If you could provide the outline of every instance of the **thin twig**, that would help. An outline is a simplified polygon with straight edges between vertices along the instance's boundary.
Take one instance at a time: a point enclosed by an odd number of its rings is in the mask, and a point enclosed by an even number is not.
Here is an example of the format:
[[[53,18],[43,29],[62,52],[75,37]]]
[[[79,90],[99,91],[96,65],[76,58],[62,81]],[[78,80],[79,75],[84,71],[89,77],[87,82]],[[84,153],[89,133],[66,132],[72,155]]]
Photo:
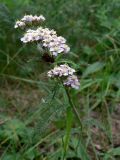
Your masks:
[[[79,116],[79,114],[74,104],[73,103],[67,88],[65,87],[64,86],[68,99],[70,104],[74,112],[74,113],[78,120],[80,125],[81,130],[81,132],[83,127],[82,126],[81,120]]]

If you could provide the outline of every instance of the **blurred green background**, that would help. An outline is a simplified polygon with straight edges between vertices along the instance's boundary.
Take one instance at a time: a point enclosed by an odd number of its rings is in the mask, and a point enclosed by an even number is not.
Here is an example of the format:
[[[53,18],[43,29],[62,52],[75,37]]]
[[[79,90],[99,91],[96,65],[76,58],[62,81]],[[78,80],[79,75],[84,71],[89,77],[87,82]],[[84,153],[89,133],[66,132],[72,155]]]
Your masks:
[[[26,14],[40,15],[41,14],[46,17],[45,26],[56,30],[58,34],[66,38],[71,48],[70,54],[67,59],[71,60],[73,63],[81,82],[81,87],[79,91],[71,93],[83,118],[85,115],[85,122],[83,121],[85,128],[91,128],[92,126],[96,126],[104,132],[105,136],[104,144],[100,144],[104,149],[100,152],[96,152],[96,154],[100,160],[109,160],[120,153],[118,150],[114,152],[114,146],[113,133],[117,138],[118,130],[114,134],[112,131],[113,123],[111,119],[115,119],[119,120],[118,108],[120,101],[120,0],[0,0],[0,152],[1,160],[55,160],[59,159],[61,152],[60,146],[62,146],[60,139],[64,134],[63,129],[65,126],[64,121],[60,120],[64,117],[66,102],[58,100],[63,92],[63,90],[56,96],[58,99],[54,99],[51,103],[51,94],[53,97],[53,93],[50,89],[54,90],[53,85],[49,84],[46,78],[45,74],[49,65],[41,61],[40,54],[36,47],[31,45],[23,45],[19,38],[22,37],[21,31],[14,29],[15,21],[22,18]],[[79,152],[75,154],[83,160],[88,160],[86,156],[82,158],[81,147]],[[73,136],[71,143],[73,150],[77,140],[77,139]],[[58,134],[53,135],[49,134],[56,129],[56,128],[61,130]],[[96,111],[97,118],[92,117],[89,115],[91,111]],[[90,133],[87,139],[93,139],[91,131]],[[97,140],[101,143],[101,138],[98,134]],[[119,145],[120,139],[116,139],[117,145]],[[72,151],[68,156],[74,156]],[[115,112],[116,113],[114,117],[110,116]],[[48,135],[48,138],[42,139],[43,137]],[[51,126],[51,121],[53,126],[51,130]],[[93,157],[97,157],[93,154],[92,152]],[[98,160],[97,158],[92,159]]]

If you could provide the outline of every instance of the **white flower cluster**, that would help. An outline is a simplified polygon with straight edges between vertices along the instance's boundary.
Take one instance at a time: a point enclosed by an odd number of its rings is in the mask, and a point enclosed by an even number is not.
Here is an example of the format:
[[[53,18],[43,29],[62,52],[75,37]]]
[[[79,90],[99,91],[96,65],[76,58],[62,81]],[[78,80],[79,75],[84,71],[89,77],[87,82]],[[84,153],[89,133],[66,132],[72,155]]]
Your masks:
[[[69,65],[63,64],[65,65],[62,65],[54,67],[54,69],[53,69],[48,72],[48,76],[51,77],[57,77],[55,76],[60,77],[65,76],[74,75],[72,74],[76,71],[68,66]]]
[[[61,36],[53,35],[52,36],[44,37],[43,42],[43,46],[48,48],[49,50],[52,54],[52,55],[56,56],[61,53],[67,53],[71,50],[70,49],[68,45],[66,45],[66,39]]]
[[[63,84],[66,86],[68,86],[75,89],[79,89],[80,84],[78,79],[77,76],[74,75],[75,71],[74,69],[65,64],[63,65],[62,65],[54,67],[54,69],[50,70],[48,73],[48,77],[55,78],[53,77],[66,78],[66,77],[68,78],[64,80],[63,78],[64,81]]]
[[[80,85],[79,81],[77,77],[78,76],[73,75],[71,77],[70,75],[64,83],[64,85],[69,86],[75,89],[79,89]]]
[[[48,28],[46,28],[40,27],[35,30],[29,28],[21,39],[22,42],[25,43],[33,42],[37,42],[38,46],[39,49],[46,52],[46,48],[47,49],[47,53],[49,53],[53,56],[57,56],[57,55],[62,53],[63,54],[67,53],[70,51],[70,47],[66,44],[66,40],[65,38],[61,36],[57,36],[56,31],[52,30],[51,30]],[[63,84],[72,88],[79,89],[80,84],[78,79],[77,76],[74,75],[75,71],[74,69],[70,67],[66,64],[62,64],[62,65],[54,67],[54,69],[50,70],[48,73],[48,77],[55,78],[53,77],[60,78],[63,80]],[[14,27],[15,28],[20,28],[24,29],[25,27],[29,25],[31,26],[35,24],[39,24],[41,22],[45,21],[45,19],[42,15],[38,16],[26,15],[19,21],[17,21]]]
[[[53,30],[49,30],[48,28],[44,28],[40,27],[38,29],[34,30],[31,29],[27,30],[27,32],[23,35],[25,36],[21,38],[21,41],[24,43],[33,42],[38,41],[38,42],[42,40],[43,41],[45,37],[47,38],[48,37],[56,34],[57,33]]]
[[[65,38],[64,38],[61,36],[57,36],[56,31],[48,29],[49,28],[44,28],[40,27],[36,30],[32,30],[30,29],[25,33],[24,37],[21,38],[21,41],[24,43],[33,42],[37,41],[38,42],[42,42],[42,46],[48,49],[52,55],[56,56],[61,53],[68,53],[70,49],[68,46],[67,44],[66,46],[66,42]]]
[[[15,28],[23,28],[21,29],[25,28],[26,25],[34,23],[40,23],[44,21],[45,21],[45,17],[42,15],[39,16],[35,15],[36,16],[29,15],[25,15],[20,21],[16,21],[16,23],[14,27]]]

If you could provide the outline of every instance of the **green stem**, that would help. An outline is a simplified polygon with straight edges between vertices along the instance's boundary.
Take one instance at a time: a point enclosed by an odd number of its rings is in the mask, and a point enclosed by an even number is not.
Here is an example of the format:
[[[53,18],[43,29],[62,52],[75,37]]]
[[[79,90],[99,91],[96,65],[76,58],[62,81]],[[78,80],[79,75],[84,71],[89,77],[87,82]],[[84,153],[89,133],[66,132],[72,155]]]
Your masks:
[[[68,90],[66,87],[64,87],[68,98],[70,104],[74,112],[74,113],[78,120],[80,126],[81,132],[83,127],[82,126],[81,119],[80,119],[78,111],[76,109],[75,105],[73,103]]]

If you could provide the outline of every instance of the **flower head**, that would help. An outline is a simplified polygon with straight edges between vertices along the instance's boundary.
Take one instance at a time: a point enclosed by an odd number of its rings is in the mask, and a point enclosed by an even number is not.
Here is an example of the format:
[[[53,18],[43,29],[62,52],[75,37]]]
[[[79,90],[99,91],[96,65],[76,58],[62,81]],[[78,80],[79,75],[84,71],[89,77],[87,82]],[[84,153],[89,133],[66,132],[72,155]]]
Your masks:
[[[79,81],[77,77],[78,76],[73,75],[71,76],[69,76],[64,83],[65,86],[68,86],[75,89],[79,89],[80,85]]]
[[[45,17],[42,15],[39,16],[35,15],[36,16],[30,15],[26,15],[20,20],[26,23],[37,22],[41,22],[45,21]]]
[[[28,25],[31,24],[35,24],[33,23],[38,24],[42,22],[45,21],[45,17],[42,15],[39,16],[35,15],[36,16],[30,15],[25,15],[21,20],[17,21],[16,22],[14,28],[19,28],[23,29],[24,28]]]
[[[52,54],[52,55],[56,56],[61,53],[68,53],[70,49],[68,45],[66,45],[66,39],[61,36],[59,36],[53,35],[55,36],[51,36],[48,38],[49,37],[44,37],[43,43],[44,41],[43,46],[47,47]]]
[[[44,28],[40,27],[36,30],[30,30],[32,29],[27,30],[27,31],[21,39],[22,42],[25,43],[32,42],[36,42],[34,41],[42,43],[42,45],[43,47],[48,49],[50,53],[54,56],[56,56],[61,53],[65,53],[69,52],[70,48],[69,48],[67,44],[66,46],[66,39],[61,36],[57,36],[56,31],[48,29],[49,28]]]
[[[43,29],[45,28],[40,27],[36,30],[32,30],[32,29],[27,30],[27,31],[21,39],[22,42],[25,43],[39,41],[37,42],[42,41],[43,41],[45,37],[48,37],[56,33],[54,30],[50,30],[47,28]]]
[[[80,85],[79,81],[76,75],[74,75],[75,71],[74,69],[70,67],[66,64],[65,64],[58,66],[54,67],[54,69],[53,69],[48,72],[48,77],[53,78],[57,77],[55,78],[60,78],[65,86],[67,86],[75,89],[79,89]]]
[[[68,66],[69,65],[63,64],[65,65],[62,65],[54,67],[54,69],[50,70],[48,73],[48,77],[65,77],[70,75],[74,75],[72,74],[76,71]]]

